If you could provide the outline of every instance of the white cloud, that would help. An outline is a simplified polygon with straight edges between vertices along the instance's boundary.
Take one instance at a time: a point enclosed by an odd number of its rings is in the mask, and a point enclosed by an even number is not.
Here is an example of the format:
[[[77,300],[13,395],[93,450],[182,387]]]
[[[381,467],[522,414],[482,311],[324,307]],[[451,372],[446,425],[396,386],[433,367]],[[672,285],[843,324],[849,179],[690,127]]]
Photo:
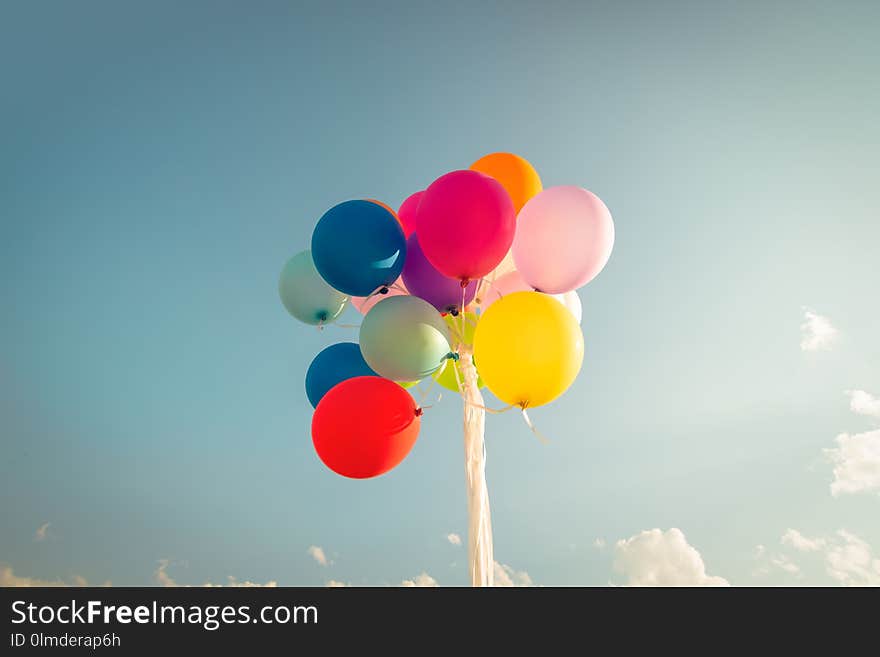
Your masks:
[[[801,325],[801,341],[800,346],[803,351],[816,351],[830,348],[839,335],[839,331],[833,326],[828,318],[818,314],[814,310],[804,307],[804,321]]]
[[[846,392],[850,397],[850,409],[855,413],[880,419],[880,399],[863,390],[851,390]]]
[[[517,571],[508,565],[502,564],[496,561],[494,564],[494,587],[529,587],[534,586],[532,579],[526,571]]]
[[[788,528],[781,538],[781,543],[785,545],[789,545],[798,551],[805,552],[817,551],[823,548],[825,544],[824,538],[811,539],[803,535],[797,530]]]
[[[404,580],[401,585],[403,587],[438,587],[439,585],[435,579],[425,572],[423,572],[411,580]]]
[[[880,586],[880,558],[875,558],[868,543],[859,537],[844,530],[839,530],[837,534],[838,540],[831,544],[826,554],[826,566],[828,574],[837,581],[846,586]]]
[[[332,588],[337,587],[348,587],[349,585],[343,582],[330,579],[324,586]]]
[[[460,536],[456,533],[449,533],[446,537],[447,541],[451,544],[456,546],[460,546],[462,544],[462,540]]]
[[[34,536],[34,540],[40,542],[44,541],[48,536],[48,531],[50,526],[50,522],[46,522],[36,529]]]
[[[598,549],[602,550],[606,547],[606,543],[605,539],[600,537],[601,538],[596,538],[593,542],[593,546]]]
[[[190,585],[180,584],[171,577],[167,570],[171,563],[169,559],[160,559],[157,568],[154,572],[154,578],[157,584],[163,587],[189,587]],[[205,582],[201,587],[277,587],[277,581],[269,581],[262,584],[249,581],[240,581],[236,578],[228,575],[226,584],[216,584],[209,582]]]
[[[825,456],[834,464],[833,472],[834,480],[830,486],[832,496],[863,492],[880,491],[880,429],[852,435],[845,433],[836,436],[837,447],[824,449]]]
[[[858,536],[842,529],[837,531],[834,535],[812,539],[804,537],[798,530],[790,529],[784,533],[781,542],[801,552],[817,552],[824,562],[826,573],[838,583],[848,586],[880,586],[880,558],[875,557],[869,544]],[[801,569],[786,556],[781,556],[772,560],[773,564],[797,576],[801,576]]]
[[[313,545],[308,548],[307,552],[318,564],[322,566],[326,566],[330,563],[327,558],[323,549],[318,546]]]
[[[615,550],[614,570],[627,577],[627,584],[631,586],[729,586],[729,582],[721,577],[707,575],[704,563],[699,552],[688,543],[683,533],[677,527],[664,532],[656,528],[651,530],[646,530],[628,539],[616,541]]]
[[[61,580],[44,580],[36,578],[17,576],[11,566],[4,565],[0,565],[0,587],[61,587],[74,586],[79,587],[88,586],[86,579],[75,574],[69,583]]]

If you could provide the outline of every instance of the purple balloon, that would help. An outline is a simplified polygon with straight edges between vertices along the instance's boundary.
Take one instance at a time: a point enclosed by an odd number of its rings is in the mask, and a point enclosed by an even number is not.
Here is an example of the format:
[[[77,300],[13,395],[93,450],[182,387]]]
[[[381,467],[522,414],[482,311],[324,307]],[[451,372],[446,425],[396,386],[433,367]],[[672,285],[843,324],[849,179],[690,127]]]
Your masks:
[[[431,304],[440,312],[457,312],[462,304],[462,289],[460,280],[447,277],[442,274],[430,264],[419,245],[416,232],[407,239],[406,257],[402,273],[403,283],[411,295],[419,297]],[[464,302],[466,306],[474,299],[479,281],[471,281],[465,289]]]

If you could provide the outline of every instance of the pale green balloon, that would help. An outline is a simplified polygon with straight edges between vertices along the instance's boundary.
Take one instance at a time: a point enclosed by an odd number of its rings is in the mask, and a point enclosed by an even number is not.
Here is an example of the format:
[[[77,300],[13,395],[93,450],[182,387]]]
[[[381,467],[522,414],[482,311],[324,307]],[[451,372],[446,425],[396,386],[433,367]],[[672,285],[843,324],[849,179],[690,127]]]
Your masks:
[[[314,325],[325,324],[332,321],[341,314],[347,301],[347,296],[331,287],[319,274],[313,262],[310,250],[305,250],[292,257],[284,266],[279,279],[279,293],[284,306],[292,316],[305,323]]]
[[[439,368],[450,353],[448,328],[437,310],[427,302],[419,298],[407,295],[387,298],[376,304],[365,316],[360,327],[359,340],[362,355],[369,366],[382,376],[398,381],[415,381],[429,376]]]

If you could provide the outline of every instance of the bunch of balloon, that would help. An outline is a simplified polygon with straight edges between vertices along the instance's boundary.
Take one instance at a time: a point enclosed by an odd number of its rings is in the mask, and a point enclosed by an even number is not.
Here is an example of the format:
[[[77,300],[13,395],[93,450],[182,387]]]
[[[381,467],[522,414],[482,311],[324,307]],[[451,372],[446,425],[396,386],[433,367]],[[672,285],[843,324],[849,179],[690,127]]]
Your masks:
[[[420,431],[423,409],[407,388],[426,386],[422,400],[434,382],[462,396],[468,524],[468,565],[473,586],[493,586],[494,566],[491,518],[485,472],[485,414],[518,409],[536,434],[526,410],[552,402],[571,386],[583,363],[582,306],[576,290],[593,280],[607,263],[614,243],[614,225],[606,205],[592,193],[574,185],[546,188],[528,160],[510,153],[491,153],[464,169],[447,173],[405,199],[397,211],[375,199],[345,201],[333,207],[317,221],[309,249],[294,256],[282,269],[278,289],[284,306],[297,320],[320,327],[335,324],[349,301],[363,316],[357,341],[330,345],[314,358],[305,377],[306,396],[314,408],[311,431],[313,445],[320,460],[334,473],[358,479],[380,476],[399,465],[412,450]],[[486,407],[481,393],[484,387],[509,406],[495,410]]]

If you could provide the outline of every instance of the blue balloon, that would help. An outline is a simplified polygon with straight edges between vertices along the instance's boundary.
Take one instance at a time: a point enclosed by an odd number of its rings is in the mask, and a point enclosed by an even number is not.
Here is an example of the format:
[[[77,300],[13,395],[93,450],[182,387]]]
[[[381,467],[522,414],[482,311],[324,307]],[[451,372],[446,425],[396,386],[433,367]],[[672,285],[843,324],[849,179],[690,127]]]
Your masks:
[[[364,359],[357,343],[344,342],[331,345],[319,353],[313,360],[308,369],[305,380],[306,394],[312,406],[316,408],[320,400],[329,390],[342,381],[359,376],[378,376],[367,364]]]
[[[336,290],[352,296],[367,296],[382,287],[391,285],[401,274],[406,253],[406,240],[400,224],[390,212],[378,204],[363,200],[354,200],[341,203],[328,210],[320,219],[313,232],[311,246],[312,255],[315,266],[322,278]]]

